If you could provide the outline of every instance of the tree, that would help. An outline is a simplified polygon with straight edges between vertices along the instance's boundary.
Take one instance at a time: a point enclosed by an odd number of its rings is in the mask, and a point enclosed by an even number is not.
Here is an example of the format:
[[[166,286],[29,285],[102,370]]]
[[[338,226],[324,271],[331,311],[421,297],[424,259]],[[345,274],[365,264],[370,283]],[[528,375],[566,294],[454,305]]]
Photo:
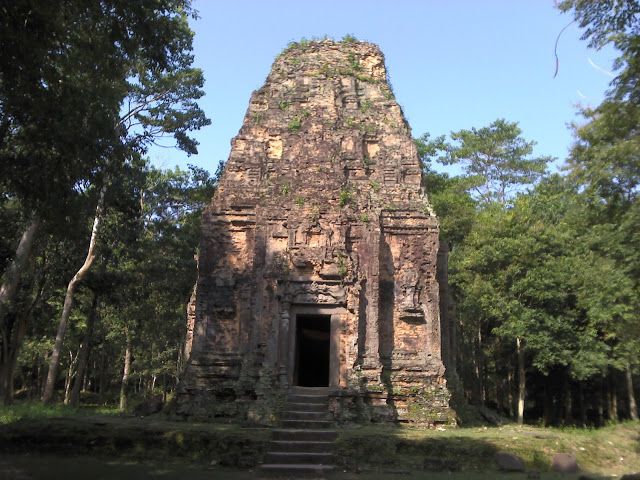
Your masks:
[[[190,67],[193,58],[190,54],[192,38],[187,19],[193,12],[189,0],[145,0],[133,3],[122,0],[105,0],[89,3],[69,0],[47,5],[22,0],[3,7],[2,51],[14,54],[14,59],[3,57],[0,90],[1,175],[6,179],[10,193],[18,198],[30,217],[20,249],[4,276],[0,299],[0,318],[4,331],[8,331],[6,315],[12,304],[36,230],[43,218],[55,224],[64,214],[50,215],[49,205],[66,206],[65,199],[76,197],[92,184],[98,192],[104,192],[111,176],[116,175],[123,160],[144,151],[146,145],[165,134],[173,135],[179,147],[191,153],[195,152],[195,142],[186,135],[189,130],[205,125],[209,122],[194,101],[202,94],[202,73]],[[84,265],[69,285],[70,299],[77,284],[91,265],[95,242],[91,241]],[[97,233],[103,209],[104,193],[99,193],[94,224]],[[52,358],[52,382],[56,374],[57,347]],[[63,317],[57,343],[60,348],[65,328]],[[50,399],[51,385],[49,381],[44,397]]]
[[[568,379],[583,382],[593,377],[605,375],[609,366],[617,364],[616,350],[633,317],[632,286],[623,272],[618,270],[614,260],[601,251],[600,244],[608,238],[600,228],[590,229],[589,204],[566,180],[558,176],[553,176],[543,182],[531,193],[518,196],[510,209],[486,208],[480,214],[473,230],[462,247],[452,254],[452,282],[461,294],[460,309],[462,313],[477,316],[486,326],[484,343],[502,339],[514,345],[513,353],[519,370],[517,419],[521,423],[523,419],[527,385],[526,372],[527,365],[546,377],[552,372],[561,372]],[[569,392],[565,391],[564,398],[569,399]],[[565,416],[570,417],[569,406]]]
[[[640,229],[640,219],[637,215],[640,178],[640,137],[637,127],[640,121],[640,1],[605,0],[566,0],[558,4],[561,11],[572,12],[575,19],[584,30],[582,38],[589,41],[589,47],[599,49],[611,43],[619,53],[613,66],[617,73],[604,101],[597,107],[580,111],[587,122],[581,126],[574,126],[576,142],[571,151],[568,167],[569,175],[588,193],[594,212],[591,216],[594,231],[598,231],[611,242],[600,247],[616,264],[616,271],[624,274],[635,292],[631,297],[637,299],[640,292],[640,272],[637,261],[638,239],[634,232]],[[635,419],[638,415],[634,392],[632,370],[638,368],[636,355],[624,352],[637,351],[637,343],[630,339],[637,334],[640,317],[636,314],[629,321],[621,322],[617,329],[620,334],[612,344],[617,361],[612,361],[612,368],[625,372],[630,416]],[[630,302],[635,312],[639,309],[635,300]],[[622,332],[634,332],[628,335]]]
[[[619,72],[612,82],[608,100],[621,101],[627,101],[637,104],[640,99],[640,89],[638,83],[640,75],[640,2],[636,0],[562,0],[557,7],[564,12],[573,11],[574,18],[584,30],[582,40],[588,40],[591,48],[599,49],[611,43],[620,53],[614,62],[614,68]]]
[[[547,163],[552,160],[551,157],[531,157],[535,142],[528,142],[521,137],[522,132],[517,123],[499,119],[480,129],[462,130],[451,133],[451,138],[455,143],[443,143],[445,154],[438,159],[446,165],[461,165],[465,173],[465,180],[469,182],[470,190],[478,200],[486,204],[497,202],[504,205],[512,195],[524,186],[533,184],[545,173]]]
[[[2,5],[0,33],[1,58],[0,65],[0,174],[8,195],[19,202],[24,212],[24,226],[15,255],[3,275],[0,290],[0,323],[5,341],[12,334],[7,315],[11,312],[21,276],[25,272],[36,234],[46,220],[62,223],[81,186],[79,182],[89,177],[113,136],[113,121],[117,116],[118,103],[113,101],[118,95],[118,84],[112,82],[114,74],[118,75],[118,65],[112,62],[110,53],[103,43],[87,43],[94,31],[87,23],[99,15],[101,4],[83,5],[79,2],[49,2],[37,4],[27,0],[19,0]],[[105,29],[109,26],[96,21],[95,30]]]
[[[140,229],[133,240],[122,238],[123,218],[111,216],[105,226],[104,250],[108,244],[114,260],[109,268],[122,277],[119,287],[112,295],[104,316],[109,325],[110,341],[117,345],[121,360],[120,405],[123,410],[130,404],[132,380],[147,384],[145,392],[152,392],[156,386],[161,386],[163,393],[176,386],[185,321],[185,306],[195,280],[196,267],[194,258],[200,235],[199,223],[200,213],[213,194],[216,182],[202,169],[191,166],[189,172],[179,169],[167,170],[147,169],[144,186],[139,192],[138,203],[141,208],[137,224]]]
[[[452,177],[445,173],[436,172],[431,165],[437,160],[439,152],[446,148],[444,135],[431,140],[429,133],[425,133],[415,141],[422,168],[422,183],[429,197],[430,202],[434,208],[440,223],[440,230],[441,236],[449,245],[450,250],[455,246],[461,244],[463,240],[470,231],[475,221],[477,203],[469,193],[474,184],[469,179],[456,176]]]
[[[505,209],[515,193],[539,180],[545,172],[549,157],[532,157],[534,142],[525,141],[517,124],[498,119],[486,128],[466,130],[451,133],[452,142],[448,143],[444,136],[431,140],[428,133],[416,141],[417,149],[423,165],[423,180],[436,211],[441,219],[443,237],[463,251],[453,250],[451,267],[455,269],[456,260],[474,253],[464,247],[480,232],[494,221],[502,221],[510,215]],[[473,399],[483,403],[486,397],[484,353],[485,335],[492,335],[491,328],[492,316],[486,314],[486,305],[460,298],[459,302],[465,302],[467,316],[460,319],[466,334],[462,336],[468,343],[474,380]],[[464,175],[452,178],[435,172],[430,167],[432,160],[448,165],[461,164],[464,170]],[[514,338],[518,348],[518,360],[520,375],[520,410],[524,405],[524,346],[521,336],[515,334]],[[463,296],[486,297],[488,292],[482,288],[483,281],[477,279],[465,290],[453,279],[454,290]],[[508,311],[508,305],[498,302],[498,297],[494,296],[491,301]],[[504,264],[491,271],[499,276]],[[520,313],[512,312],[512,319]]]

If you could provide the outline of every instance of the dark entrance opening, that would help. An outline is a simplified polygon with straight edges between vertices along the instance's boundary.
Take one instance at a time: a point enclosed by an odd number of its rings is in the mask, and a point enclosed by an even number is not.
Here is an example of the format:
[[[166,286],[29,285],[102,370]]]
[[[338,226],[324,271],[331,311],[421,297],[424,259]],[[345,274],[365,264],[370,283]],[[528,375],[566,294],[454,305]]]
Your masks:
[[[330,315],[298,314],[296,318],[296,346],[297,354],[296,371],[297,385],[309,387],[321,387],[329,385],[330,341]]]

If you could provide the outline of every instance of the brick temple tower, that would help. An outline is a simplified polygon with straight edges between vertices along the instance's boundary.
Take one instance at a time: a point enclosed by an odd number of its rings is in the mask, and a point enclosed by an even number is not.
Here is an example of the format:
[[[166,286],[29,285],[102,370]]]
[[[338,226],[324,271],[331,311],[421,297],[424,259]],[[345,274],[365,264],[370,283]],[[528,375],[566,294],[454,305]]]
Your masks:
[[[389,85],[383,55],[377,46],[368,43],[324,41],[291,44],[275,61],[264,86],[253,94],[239,134],[233,139],[229,158],[213,201],[203,215],[198,277],[189,311],[189,328],[186,351],[190,359],[178,392],[177,412],[188,416],[236,416],[268,422],[277,414],[279,401],[290,386],[329,386],[332,412],[337,420],[380,419],[437,423],[452,419],[443,366],[442,338],[436,270],[440,229],[421,183],[421,168],[409,127]]]

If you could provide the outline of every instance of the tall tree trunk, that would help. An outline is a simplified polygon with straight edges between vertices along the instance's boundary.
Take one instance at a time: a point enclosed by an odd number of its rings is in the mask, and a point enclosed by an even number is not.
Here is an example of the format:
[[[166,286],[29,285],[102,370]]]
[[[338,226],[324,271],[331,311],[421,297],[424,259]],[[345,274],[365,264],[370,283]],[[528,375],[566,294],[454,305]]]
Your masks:
[[[605,393],[605,376],[601,377],[600,376],[597,400],[598,426],[604,426],[604,420],[605,398],[606,398]]]
[[[11,330],[11,336],[7,339],[6,346],[4,343],[5,339],[3,337],[3,358],[0,364],[0,402],[6,405],[13,403],[14,373],[18,355],[26,329],[30,312],[24,313],[18,315]]]
[[[23,233],[17,247],[15,256],[11,263],[2,276],[2,283],[0,287],[0,324],[4,329],[5,319],[15,299],[22,273],[26,270],[26,266],[29,259],[36,234],[40,225],[40,221],[38,217],[34,215],[31,221]]]
[[[71,386],[73,379],[76,374],[75,368],[76,368],[78,353],[74,356],[72,351],[70,349],[69,354],[69,364],[65,380],[64,391],[64,403],[66,406],[69,402],[71,390]]]
[[[48,374],[42,397],[42,400],[46,405],[52,401],[58,370],[60,355],[68,322],[72,308],[74,295],[76,287],[86,276],[95,259],[95,254],[98,230],[101,222],[104,211],[105,196],[107,183],[106,179],[100,191],[93,224],[88,251],[84,263],[71,280],[68,285],[63,307],[62,315],[59,324],[53,349],[50,357]]]
[[[609,379],[608,392],[609,414],[609,420],[615,422],[618,420],[617,399],[616,383],[613,377],[614,371],[610,369]]]
[[[102,405],[103,404],[106,391],[107,382],[106,375],[106,364],[105,359],[106,355],[103,349],[100,353],[99,366],[98,395],[98,403]]]
[[[25,333],[35,308],[38,304],[42,297],[46,281],[47,262],[46,255],[43,255],[43,264],[39,274],[39,279],[32,299],[27,309],[19,312],[9,330],[10,334],[7,341],[3,341],[3,346],[2,358],[0,362],[0,402],[7,404],[13,403],[13,392],[15,367]]]
[[[585,402],[586,402],[584,392],[584,382],[579,382],[579,391],[580,413],[580,423],[583,428],[585,428],[587,419],[586,413],[587,409]]]
[[[167,388],[166,373],[163,373],[162,376],[162,392],[163,404],[166,404],[167,400]]]
[[[471,343],[471,347],[473,351],[472,358],[473,372],[472,403],[480,405],[484,405],[483,390],[484,392],[483,381],[483,361],[481,325],[479,323],[475,333],[475,337]]]
[[[69,404],[74,407],[79,406],[80,394],[81,388],[86,378],[86,373],[93,334],[94,326],[97,316],[99,297],[98,293],[94,293],[90,311],[88,316],[86,330],[84,337],[81,344],[78,356],[78,363],[76,376],[70,397]]]
[[[514,399],[513,394],[514,384],[513,379],[514,381],[514,371],[511,364],[507,366],[508,371],[507,376],[507,394],[508,412],[509,418],[514,418]]]
[[[631,368],[630,364],[627,364],[625,373],[628,397],[628,402],[630,418],[633,420],[638,420],[638,412],[633,385],[633,381]]]
[[[478,330],[477,334],[478,338],[478,347],[479,359],[478,363],[479,367],[478,372],[479,385],[480,399],[481,404],[486,405],[485,375],[486,368],[483,350],[482,346],[483,344],[482,330],[482,326],[480,322],[478,322]]]
[[[569,372],[565,372],[564,377],[563,400],[564,400],[563,411],[563,425],[569,425],[572,421],[572,398],[571,385],[569,376]]]
[[[550,380],[549,375],[545,375],[544,394],[543,417],[543,423],[545,427],[550,426],[552,422],[553,400],[550,385]]]
[[[11,322],[9,318],[18,290],[22,274],[27,268],[33,245],[40,223],[39,218],[34,215],[31,221],[23,233],[17,246],[15,255],[2,277],[0,289],[0,401],[4,403],[10,403],[13,397],[13,374],[15,361],[26,326],[28,315],[18,315],[16,320]]]
[[[518,395],[517,418],[518,424],[522,425],[524,421],[524,411],[526,391],[525,353],[523,342],[519,337],[516,340],[516,346],[518,361]]]
[[[126,332],[126,342],[124,362],[123,373],[120,392],[120,398],[119,409],[122,411],[126,410],[127,406],[127,401],[129,382],[129,378],[131,367],[131,339],[128,330]]]

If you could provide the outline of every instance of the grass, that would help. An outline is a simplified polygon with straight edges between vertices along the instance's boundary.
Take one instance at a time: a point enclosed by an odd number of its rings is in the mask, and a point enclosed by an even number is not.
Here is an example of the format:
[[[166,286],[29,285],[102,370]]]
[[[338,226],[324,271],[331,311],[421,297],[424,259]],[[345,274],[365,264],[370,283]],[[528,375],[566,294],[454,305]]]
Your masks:
[[[239,471],[235,469],[209,465],[161,461],[146,462],[86,457],[61,457],[53,455],[1,455],[0,460],[0,478],[46,480],[53,478],[63,478],[67,480],[83,480],[89,478],[93,480],[105,480],[109,479],[130,480],[147,479],[180,480],[187,478],[191,480],[225,479],[234,480],[250,480],[256,477],[252,471]]]
[[[252,480],[256,478],[256,469],[241,470],[211,465],[197,465],[181,462],[156,461],[150,462],[135,462],[119,459],[99,459],[88,457],[61,457],[50,455],[1,455],[0,460],[0,478],[29,478],[35,480],[48,480],[52,478],[62,478],[69,480],[83,480],[87,478],[94,480],[104,480],[116,478],[120,480],[155,479],[172,480],[181,480],[187,478],[191,480],[220,479],[231,480]],[[326,478],[337,480],[480,480],[497,478],[503,480],[522,480],[527,477],[521,474],[503,474],[407,472],[395,469],[382,469],[376,472],[349,473],[340,471]],[[577,475],[542,474],[540,478],[544,480],[569,480],[578,479]],[[55,477],[51,475],[55,471]]]
[[[339,204],[341,208],[346,206],[347,205],[352,202],[354,195],[352,191],[347,187],[343,187],[340,191],[339,196]]]
[[[130,415],[96,415],[90,416],[79,415],[65,417],[25,418],[0,426],[0,452],[11,455],[31,454],[68,456],[77,455],[99,459],[116,458],[122,461],[174,461],[205,465],[209,464],[247,469],[256,465],[263,457],[269,436],[269,430],[262,428],[244,428],[239,424],[204,423],[173,421],[162,415],[141,418]]]
[[[338,451],[353,458],[384,458],[387,464],[390,457],[396,465],[412,466],[414,470],[424,468],[425,458],[435,458],[443,462],[457,462],[461,470],[481,472],[495,469],[493,457],[497,451],[506,451],[520,456],[529,469],[545,472],[549,470],[553,456],[557,453],[571,453],[575,455],[578,463],[584,471],[600,475],[619,474],[640,471],[640,422],[627,422],[599,429],[555,428],[509,425],[498,427],[458,428],[443,430],[429,430],[401,426],[393,428],[380,425],[374,425],[345,429],[340,433]]]
[[[20,402],[10,405],[0,405],[0,425],[4,425],[12,423],[22,419],[44,419],[56,417],[73,417],[95,415],[115,415],[119,413],[118,409],[114,406],[106,406],[90,405],[77,408],[59,404],[51,405],[44,405],[39,402]]]
[[[131,415],[118,415],[116,409],[95,406],[76,409],[59,405],[45,407],[38,403],[20,403],[0,408],[0,474],[2,479],[4,459],[8,457],[10,466],[18,463],[30,466],[33,478],[45,478],[46,468],[42,467],[42,477],[37,471],[46,455],[60,463],[60,471],[72,471],[66,478],[84,478],[78,467],[102,461],[105,472],[123,471],[115,476],[92,476],[96,478],[178,478],[180,467],[166,467],[166,476],[148,476],[164,462],[192,462],[194,480],[208,472],[213,478],[248,479],[267,448],[270,433],[269,429],[245,428],[235,423],[205,423],[174,421],[163,415],[142,418]],[[542,479],[562,478],[569,480],[579,476],[558,477],[549,472],[551,461],[556,453],[574,453],[584,474],[596,478],[640,471],[640,422],[626,422],[597,429],[565,428],[507,425],[496,427],[471,427],[434,430],[415,427],[373,424],[340,427],[336,448],[336,461],[341,467],[336,479],[350,480],[401,479],[435,479],[526,478],[522,475],[497,475],[494,456],[497,451],[505,451],[521,456],[528,470],[540,471]],[[436,471],[433,465],[454,466],[452,473]],[[119,459],[117,465],[107,464],[106,456]],[[69,453],[85,456],[79,457],[68,457]],[[22,461],[24,452],[31,454]]]

